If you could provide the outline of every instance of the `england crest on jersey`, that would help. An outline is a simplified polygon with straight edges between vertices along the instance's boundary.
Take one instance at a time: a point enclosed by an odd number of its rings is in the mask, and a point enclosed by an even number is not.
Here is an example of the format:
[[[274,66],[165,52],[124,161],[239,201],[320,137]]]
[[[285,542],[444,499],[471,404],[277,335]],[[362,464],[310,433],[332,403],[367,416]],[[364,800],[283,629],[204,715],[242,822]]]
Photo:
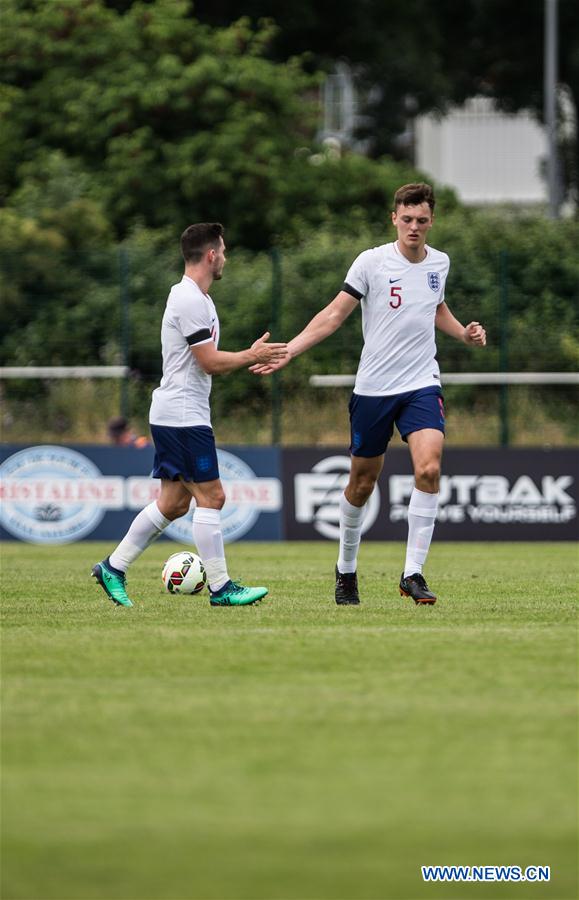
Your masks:
[[[440,276],[438,272],[428,272],[427,275],[428,284],[432,291],[437,292],[440,290]]]

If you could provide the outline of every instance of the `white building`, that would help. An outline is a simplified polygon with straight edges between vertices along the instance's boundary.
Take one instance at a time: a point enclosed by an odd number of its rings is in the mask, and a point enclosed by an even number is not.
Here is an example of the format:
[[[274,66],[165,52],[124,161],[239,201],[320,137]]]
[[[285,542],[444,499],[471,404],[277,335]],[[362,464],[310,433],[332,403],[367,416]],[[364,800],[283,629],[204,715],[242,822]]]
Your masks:
[[[498,110],[491,99],[476,96],[460,108],[454,108],[443,116],[428,114],[417,118],[415,133],[415,165],[436,180],[453,188],[464,204],[511,203],[526,205],[545,203],[547,199],[547,185],[542,173],[547,151],[547,140],[545,130],[530,112],[523,111],[516,114],[508,114]]]

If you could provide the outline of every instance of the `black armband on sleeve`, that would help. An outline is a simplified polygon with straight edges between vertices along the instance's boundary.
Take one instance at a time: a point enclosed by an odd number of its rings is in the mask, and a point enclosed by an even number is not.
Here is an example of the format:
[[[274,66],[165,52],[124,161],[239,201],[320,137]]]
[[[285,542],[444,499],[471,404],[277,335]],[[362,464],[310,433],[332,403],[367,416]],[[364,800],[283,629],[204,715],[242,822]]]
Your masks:
[[[190,335],[186,336],[186,340],[189,345],[194,345],[201,342],[201,341],[205,341],[211,338],[211,332],[209,328],[204,328]]]
[[[342,291],[347,293],[357,300],[361,300],[364,296],[361,292],[354,288],[345,281],[342,287]]]

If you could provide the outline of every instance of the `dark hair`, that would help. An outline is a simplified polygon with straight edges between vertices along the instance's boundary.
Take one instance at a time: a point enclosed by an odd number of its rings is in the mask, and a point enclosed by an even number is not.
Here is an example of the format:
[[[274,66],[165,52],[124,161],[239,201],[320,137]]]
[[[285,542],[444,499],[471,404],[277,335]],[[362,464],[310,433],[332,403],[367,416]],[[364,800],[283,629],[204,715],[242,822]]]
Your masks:
[[[195,264],[201,262],[204,253],[208,247],[218,248],[220,238],[223,238],[224,232],[223,226],[219,223],[199,223],[188,226],[183,233],[181,237],[181,248],[183,257],[186,263],[191,263]]]
[[[407,206],[410,205],[419,205],[426,202],[429,206],[432,213],[435,205],[435,199],[433,189],[429,184],[423,183],[411,183],[400,187],[396,192],[394,196],[394,206],[395,210],[401,205]]]

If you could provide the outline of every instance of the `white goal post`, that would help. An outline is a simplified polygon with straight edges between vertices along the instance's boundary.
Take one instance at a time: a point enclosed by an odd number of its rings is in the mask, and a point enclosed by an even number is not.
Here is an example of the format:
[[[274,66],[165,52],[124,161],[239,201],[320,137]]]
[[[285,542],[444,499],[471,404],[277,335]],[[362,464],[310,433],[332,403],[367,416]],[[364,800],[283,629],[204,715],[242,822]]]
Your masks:
[[[51,379],[55,378],[59,379],[96,378],[122,378],[129,374],[129,366],[123,366],[15,366],[13,367],[0,367],[0,378],[10,379],[43,378]]]
[[[442,373],[441,378],[443,384],[481,385],[562,384],[579,384],[579,373],[557,372],[540,373],[536,372],[490,372],[488,373]],[[355,382],[355,375],[312,375],[309,380],[309,384],[313,387],[346,387],[353,386]]]

